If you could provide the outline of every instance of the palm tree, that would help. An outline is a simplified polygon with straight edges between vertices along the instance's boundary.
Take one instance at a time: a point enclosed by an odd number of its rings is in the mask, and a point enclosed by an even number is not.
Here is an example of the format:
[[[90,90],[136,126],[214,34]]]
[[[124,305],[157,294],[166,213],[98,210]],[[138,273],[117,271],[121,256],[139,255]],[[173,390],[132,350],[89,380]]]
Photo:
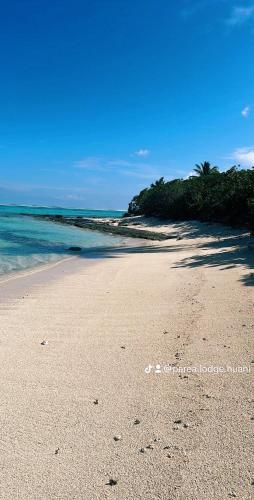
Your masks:
[[[207,161],[206,161],[200,164],[196,164],[194,171],[200,176],[206,176],[211,174],[218,173],[218,167],[214,166],[213,166]]]

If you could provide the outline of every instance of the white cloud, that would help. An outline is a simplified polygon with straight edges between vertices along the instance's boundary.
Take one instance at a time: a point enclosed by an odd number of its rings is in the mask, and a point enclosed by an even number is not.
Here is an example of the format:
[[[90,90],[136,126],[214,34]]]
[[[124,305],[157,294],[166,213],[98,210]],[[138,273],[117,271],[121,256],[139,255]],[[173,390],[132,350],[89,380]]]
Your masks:
[[[186,175],[184,177],[185,180],[193,176],[197,176],[197,173],[193,170],[191,171]]]
[[[59,199],[73,200],[75,201],[82,200],[85,198],[82,196],[72,194],[68,194]]]
[[[138,164],[132,162],[120,159],[112,159],[107,161],[107,165],[109,165],[111,167],[130,167],[135,166]]]
[[[241,115],[245,118],[247,118],[249,115],[251,110],[250,106],[246,106],[246,108],[245,106],[241,112]]]
[[[111,167],[127,167],[134,168],[139,170],[144,169],[149,169],[152,167],[153,169],[153,165],[149,164],[151,163],[134,161],[133,160],[129,161],[118,159],[114,159],[116,160],[108,160],[105,164]]]
[[[73,166],[77,168],[86,169],[90,170],[91,169],[99,167],[101,162],[101,159],[97,157],[86,157],[82,159],[74,162]]]
[[[161,176],[160,175],[156,172],[146,173],[148,172],[140,172],[128,170],[122,170],[121,173],[122,175],[139,178],[142,179],[154,180]]]
[[[240,6],[234,6],[231,13],[230,17],[227,20],[227,24],[233,27],[235,26],[239,26],[243,24],[249,20],[254,16],[254,5],[246,7]]]
[[[254,147],[250,147],[246,148],[237,148],[228,159],[230,159],[238,162],[242,165],[246,167],[250,167],[254,166]]]
[[[140,149],[135,152],[134,153],[135,156],[142,157],[147,157],[150,153],[149,149],[145,148],[141,149]]]
[[[90,171],[102,173],[104,177],[107,174],[122,176],[134,177],[142,179],[154,180],[161,177],[162,175],[167,178],[172,177],[169,173],[169,166],[167,166],[152,164],[146,161],[140,161],[137,159],[128,159],[128,160],[116,158],[94,157],[86,157],[72,163],[72,167],[76,169],[84,170],[86,174],[91,172]],[[142,149],[143,158],[146,154]]]
[[[74,162],[72,166],[75,168],[81,169],[89,171],[91,170],[95,171],[104,172],[125,173],[128,168],[131,176],[132,171],[138,170],[140,173],[145,172],[145,173],[149,172],[155,168],[154,166],[149,163],[145,162],[139,162],[134,160],[114,159],[106,159],[102,157],[87,157],[80,160]]]

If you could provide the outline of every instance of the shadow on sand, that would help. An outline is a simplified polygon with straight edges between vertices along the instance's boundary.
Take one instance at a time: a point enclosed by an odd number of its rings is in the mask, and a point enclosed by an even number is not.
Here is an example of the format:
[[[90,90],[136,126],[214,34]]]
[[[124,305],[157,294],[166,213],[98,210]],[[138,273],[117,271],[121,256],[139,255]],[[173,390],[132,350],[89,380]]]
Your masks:
[[[92,258],[119,258],[123,255],[128,254],[142,253],[146,254],[153,253],[175,253],[180,257],[174,268],[197,268],[202,266],[207,267],[218,267],[222,271],[236,268],[240,266],[244,269],[250,270],[249,274],[243,274],[241,281],[245,286],[254,286],[254,245],[247,234],[242,236],[224,237],[218,237],[218,239],[203,243],[195,243],[195,241],[188,244],[166,245],[161,246],[155,245],[151,245],[131,246],[103,248],[94,250],[84,251],[79,257]],[[192,252],[191,257],[185,257],[181,259],[181,252]],[[200,236],[204,236],[203,232]]]

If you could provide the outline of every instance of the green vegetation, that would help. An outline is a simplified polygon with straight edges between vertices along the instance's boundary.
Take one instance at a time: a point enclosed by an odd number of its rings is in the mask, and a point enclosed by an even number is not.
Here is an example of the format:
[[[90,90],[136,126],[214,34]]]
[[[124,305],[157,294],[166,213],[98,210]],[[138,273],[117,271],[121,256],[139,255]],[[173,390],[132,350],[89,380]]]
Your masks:
[[[206,160],[205,162],[200,164],[201,165],[197,164],[196,165],[194,169],[194,172],[200,176],[209,175],[213,173],[218,173],[218,167],[214,166],[210,166],[212,165],[208,162]]]
[[[178,220],[194,219],[204,221],[215,221],[235,225],[248,225],[254,233],[254,167],[251,169],[244,169],[234,166],[225,172],[219,172],[218,168],[212,166],[208,161],[196,166],[194,170],[197,175],[190,176],[188,179],[176,179],[166,182],[163,177],[158,180],[148,188],[144,189],[137,195],[131,201],[126,215],[141,215],[154,216]]]

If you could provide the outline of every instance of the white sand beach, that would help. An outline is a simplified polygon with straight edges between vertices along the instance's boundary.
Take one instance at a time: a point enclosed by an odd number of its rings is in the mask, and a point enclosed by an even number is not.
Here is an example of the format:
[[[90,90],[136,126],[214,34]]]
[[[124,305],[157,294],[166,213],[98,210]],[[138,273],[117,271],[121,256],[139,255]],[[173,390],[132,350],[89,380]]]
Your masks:
[[[1,411],[0,498],[4,500],[14,499],[45,500],[52,499],[113,500],[224,500],[233,496],[243,500],[254,499],[253,442],[254,395],[253,390],[254,357],[253,350],[253,307],[254,291],[253,262],[254,250],[248,246],[248,237],[244,233],[214,225],[187,223],[159,229],[181,232],[183,238],[161,242],[140,242],[109,251],[100,259],[77,257],[47,270],[37,271],[29,276],[14,278],[0,285],[1,342],[0,347]],[[246,373],[201,373],[176,369],[203,367],[231,368],[248,367]],[[165,364],[171,364],[175,371],[162,372]],[[153,367],[148,374],[144,371],[149,365]],[[159,373],[155,373],[155,365],[160,365]]]

